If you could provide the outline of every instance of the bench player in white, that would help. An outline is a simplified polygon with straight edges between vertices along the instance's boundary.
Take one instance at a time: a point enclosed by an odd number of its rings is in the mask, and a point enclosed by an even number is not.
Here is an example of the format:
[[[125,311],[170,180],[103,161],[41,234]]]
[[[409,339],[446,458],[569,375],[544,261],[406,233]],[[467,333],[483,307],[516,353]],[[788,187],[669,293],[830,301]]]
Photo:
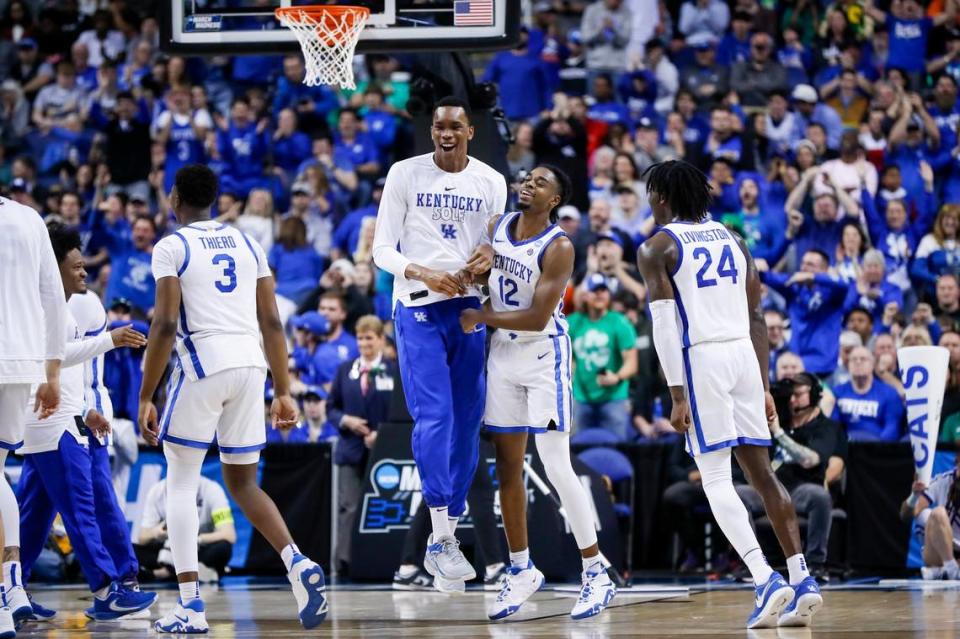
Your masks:
[[[560,497],[583,560],[582,591],[570,615],[577,620],[600,614],[616,594],[616,587],[609,578],[598,546],[593,511],[587,494],[572,468],[568,441],[572,426],[570,377],[571,344],[561,307],[564,290],[573,270],[574,246],[556,223],[556,209],[568,200],[572,189],[569,178],[555,167],[537,166],[524,178],[519,195],[519,213],[507,213],[490,221],[495,261],[489,275],[490,302],[481,309],[468,309],[461,313],[461,327],[469,333],[482,323],[498,329],[492,337],[487,366],[487,389],[484,422],[494,439],[504,527],[510,549],[511,564],[497,598],[487,613],[494,621],[512,615],[543,585],[544,577],[530,559],[526,523],[526,491],[522,478],[528,433],[534,433],[537,448],[548,478]]]
[[[274,427],[289,428],[296,423],[298,410],[290,394],[286,344],[275,301],[274,282],[262,247],[235,228],[210,220],[210,209],[218,194],[218,179],[207,166],[191,165],[178,170],[169,201],[182,228],[155,245],[151,264],[157,284],[155,311],[144,361],[144,376],[140,392],[139,423],[149,443],[162,442],[168,466],[167,483],[168,533],[180,590],[179,604],[153,626],[160,633],[202,633],[208,630],[203,603],[199,596],[197,542],[199,523],[195,505],[202,464],[208,447],[217,437],[225,482],[231,494],[253,525],[281,555],[296,597],[301,624],[308,629],[322,623],[327,611],[322,569],[299,552],[275,504],[256,482],[259,452],[265,445],[262,405],[267,363],[271,369],[275,396],[271,410]],[[168,362],[175,338],[178,364],[171,376],[164,413],[159,420],[152,398]]]
[[[957,557],[960,550],[960,476],[956,468],[933,477],[928,487],[919,481],[914,484],[912,496],[903,504],[902,514],[908,514],[917,521],[916,531],[922,542],[923,566],[921,570],[923,578],[927,580],[960,580],[960,566],[958,566]]]
[[[669,386],[673,404],[670,421],[675,429],[685,435],[688,452],[693,456],[702,477],[702,484],[717,522],[750,571],[756,586],[756,608],[747,621],[748,629],[784,625],[809,625],[822,600],[816,581],[809,574],[803,557],[795,511],[789,496],[774,474],[767,447],[771,446],[770,423],[777,415],[768,388],[768,340],[761,305],[761,286],[754,262],[741,238],[707,217],[712,194],[705,174],[684,161],[670,161],[654,165],[645,173],[651,206],[660,230],[642,245],[637,262],[649,293],[655,348]],[[731,447],[750,484],[758,491],[787,559],[790,584],[768,566],[750,524],[748,512],[732,486]]]

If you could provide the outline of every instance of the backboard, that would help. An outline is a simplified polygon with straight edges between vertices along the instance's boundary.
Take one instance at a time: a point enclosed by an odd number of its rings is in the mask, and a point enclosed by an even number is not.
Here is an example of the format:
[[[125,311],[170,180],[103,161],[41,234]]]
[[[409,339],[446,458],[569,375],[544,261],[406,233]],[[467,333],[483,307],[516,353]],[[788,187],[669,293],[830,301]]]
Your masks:
[[[160,48],[169,53],[187,55],[256,54],[294,52],[300,48],[292,32],[281,26],[274,16],[274,8],[291,6],[350,4],[370,8],[371,15],[358,43],[357,52],[472,51],[507,49],[519,38],[521,0],[349,0],[342,2],[327,0],[161,0]]]

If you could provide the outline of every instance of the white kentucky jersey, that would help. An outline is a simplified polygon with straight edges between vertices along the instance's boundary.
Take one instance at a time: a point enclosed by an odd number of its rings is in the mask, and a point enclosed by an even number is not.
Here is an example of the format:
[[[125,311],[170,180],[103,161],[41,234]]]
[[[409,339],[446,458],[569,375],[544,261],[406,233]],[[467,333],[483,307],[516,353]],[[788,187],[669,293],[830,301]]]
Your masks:
[[[206,220],[187,225],[158,242],[153,251],[152,268],[156,280],[166,277],[179,277],[181,287],[181,302],[178,326],[177,351],[186,376],[193,381],[230,368],[249,367],[267,368],[260,341],[256,293],[258,279],[272,276],[263,249],[239,230],[212,220]]]
[[[523,241],[516,241],[513,236],[522,213],[506,213],[498,221],[493,233],[494,262],[488,279],[491,305],[494,311],[505,312],[524,310],[532,306],[535,289],[541,276],[542,260],[548,246],[557,238],[565,235],[562,229],[554,223],[538,235]],[[560,298],[550,320],[541,331],[508,331],[513,339],[563,335],[567,333],[567,324],[562,313],[562,298]]]
[[[733,233],[718,222],[708,221],[698,224],[674,222],[661,228],[677,243],[678,255],[675,271],[671,275],[679,317],[683,346],[690,347],[700,343],[730,341],[750,337],[748,303],[746,291],[747,262],[746,258]]]
[[[471,156],[465,169],[457,173],[446,172],[435,164],[432,152],[397,162],[389,170],[379,207],[374,243],[373,255],[378,267],[394,274],[394,302],[399,301],[407,306],[417,306],[446,299],[446,295],[428,290],[422,282],[405,279],[403,270],[411,263],[454,274],[462,268],[478,246],[487,241],[488,224],[493,216],[503,213],[506,205],[507,192],[505,178],[495,169]],[[479,295],[479,290],[473,290],[470,294]]]
[[[85,417],[88,408],[85,404],[84,391],[84,365],[87,361],[100,355],[113,347],[111,336],[107,333],[85,340],[68,303],[66,310],[64,331],[66,336],[65,352],[60,375],[61,401],[55,413],[47,419],[39,420],[33,410],[35,396],[38,385],[33,384],[27,405],[24,408],[26,416],[26,428],[24,434],[24,447],[18,451],[22,454],[45,452],[57,449],[61,437],[64,432],[69,432],[83,445],[87,444],[86,437],[81,435],[75,423],[75,417]]]
[[[95,293],[89,291],[83,295],[77,294],[71,296],[68,302],[68,308],[76,321],[82,340],[90,340],[107,333],[107,315],[102,303]],[[113,421],[113,407],[109,393],[103,382],[104,352],[83,362],[84,403],[87,409],[94,409],[109,421]],[[97,438],[103,443],[107,443],[109,435],[105,438]]]

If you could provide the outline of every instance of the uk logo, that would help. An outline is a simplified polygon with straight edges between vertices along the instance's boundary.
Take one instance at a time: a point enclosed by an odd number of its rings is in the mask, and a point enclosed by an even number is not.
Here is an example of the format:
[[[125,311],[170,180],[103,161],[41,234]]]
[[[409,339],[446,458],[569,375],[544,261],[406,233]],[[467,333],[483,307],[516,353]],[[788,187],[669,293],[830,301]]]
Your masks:
[[[452,224],[441,224],[440,228],[443,234],[443,239],[456,239],[456,227]]]
[[[420,312],[414,312],[414,317],[417,323],[426,323],[428,320],[426,312],[418,311]]]

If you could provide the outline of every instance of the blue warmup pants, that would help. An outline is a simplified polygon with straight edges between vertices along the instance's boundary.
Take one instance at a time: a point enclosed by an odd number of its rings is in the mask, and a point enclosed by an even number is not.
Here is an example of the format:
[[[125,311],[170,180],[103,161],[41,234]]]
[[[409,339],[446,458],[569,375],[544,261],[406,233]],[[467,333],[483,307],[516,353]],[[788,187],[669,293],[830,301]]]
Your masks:
[[[56,513],[60,514],[75,553],[91,591],[96,591],[117,580],[119,576],[112,558],[104,547],[98,522],[91,472],[91,457],[87,449],[79,444],[70,433],[63,433],[57,450],[25,455],[22,473],[18,488],[18,501],[20,505],[21,557],[24,584],[28,583],[31,570],[45,544]]]
[[[132,545],[126,518],[118,503],[112,480],[111,466],[107,447],[99,442],[95,437],[90,437],[91,475],[97,522],[100,530],[102,542],[113,561],[121,580],[125,581],[136,579],[139,569],[139,564]]]
[[[458,324],[461,310],[481,307],[478,299],[470,297],[452,299],[417,307],[407,307],[398,303],[395,312],[395,329],[400,370],[407,406],[415,424],[412,439],[413,453],[420,475],[424,500],[429,507],[448,507],[448,516],[457,517],[464,513],[467,494],[477,466],[479,434],[485,403],[485,330],[466,335]]]

